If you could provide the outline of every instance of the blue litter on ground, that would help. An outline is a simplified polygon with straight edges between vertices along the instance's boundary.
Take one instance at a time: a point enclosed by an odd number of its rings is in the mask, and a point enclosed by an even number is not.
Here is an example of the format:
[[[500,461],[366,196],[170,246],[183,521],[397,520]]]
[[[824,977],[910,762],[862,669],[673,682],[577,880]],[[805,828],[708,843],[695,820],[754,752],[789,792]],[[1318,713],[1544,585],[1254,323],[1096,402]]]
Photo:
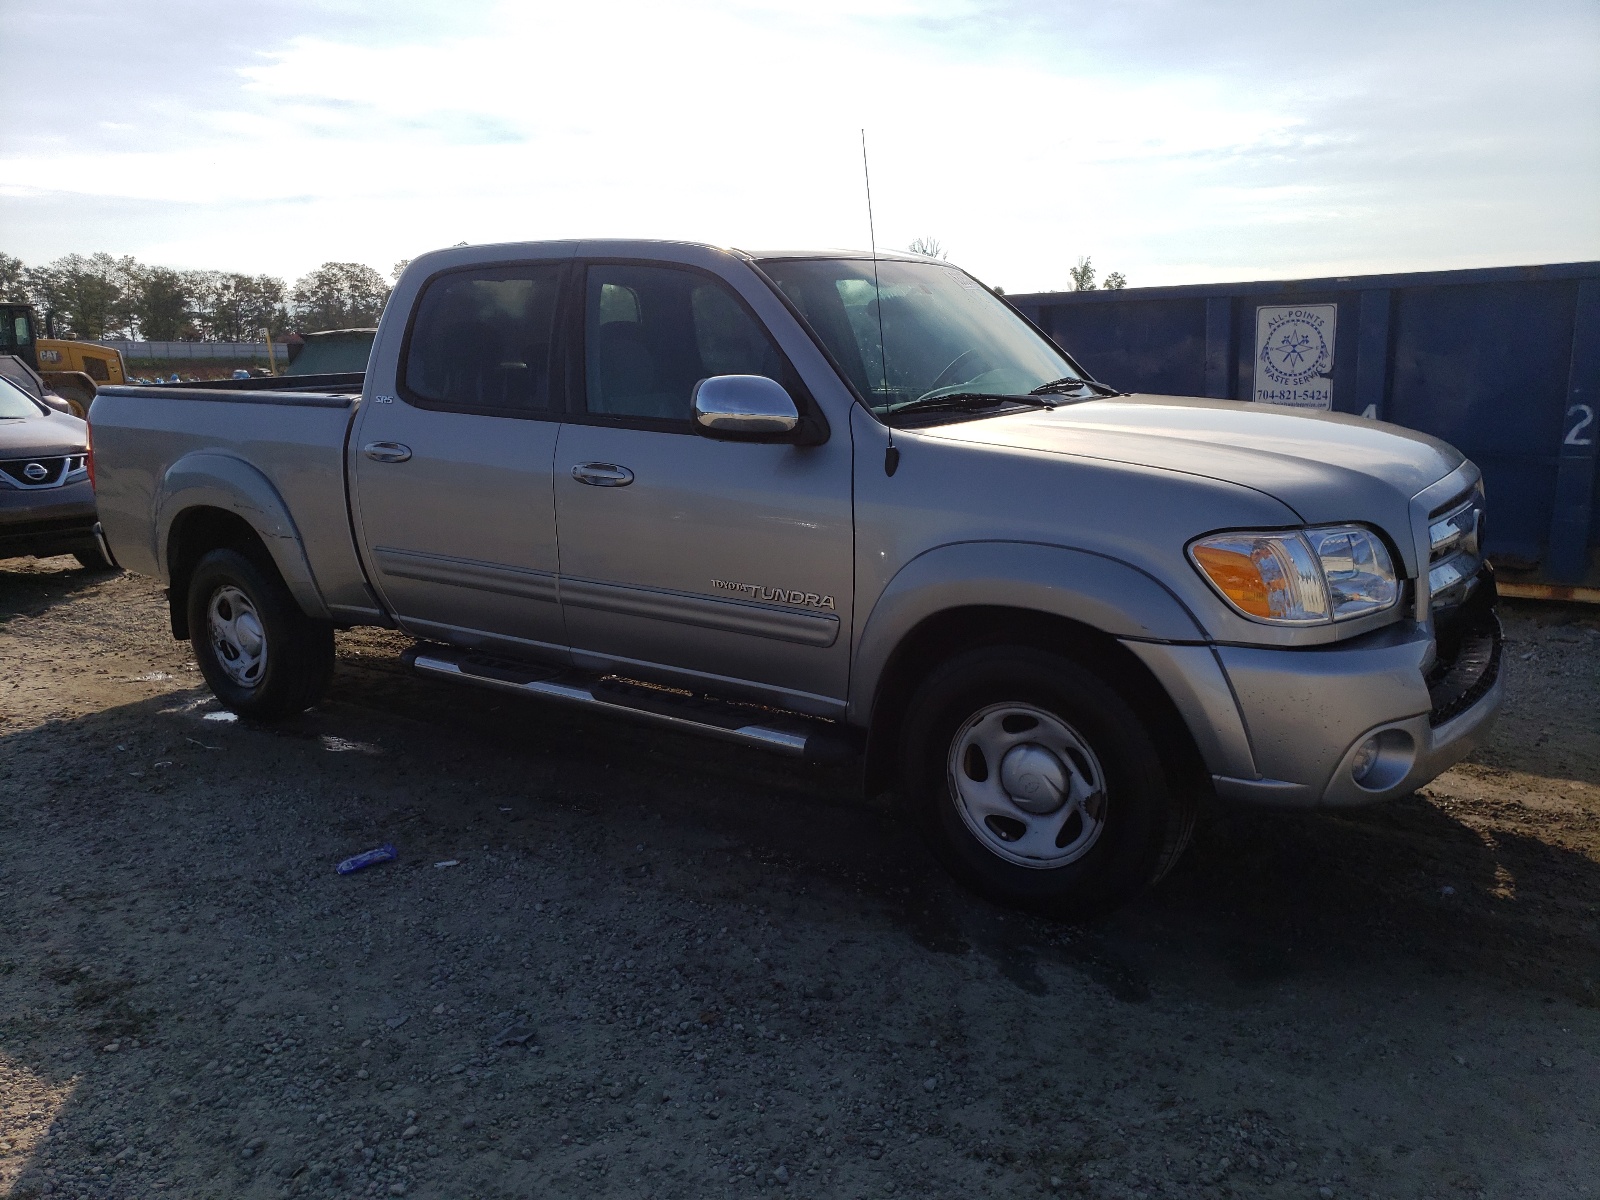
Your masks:
[[[396,848],[389,843],[382,846],[347,859],[338,864],[337,872],[342,875],[350,874],[376,864],[395,860],[398,856]]]

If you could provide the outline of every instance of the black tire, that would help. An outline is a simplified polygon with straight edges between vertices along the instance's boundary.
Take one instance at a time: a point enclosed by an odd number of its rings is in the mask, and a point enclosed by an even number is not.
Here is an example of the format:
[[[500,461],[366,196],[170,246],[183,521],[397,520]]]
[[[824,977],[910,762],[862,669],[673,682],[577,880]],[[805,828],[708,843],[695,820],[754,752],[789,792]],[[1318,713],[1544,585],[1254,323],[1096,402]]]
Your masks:
[[[83,568],[92,571],[106,571],[114,569],[115,565],[97,546],[93,548],[73,552],[73,556]]]
[[[956,877],[991,898],[1076,920],[1122,905],[1164,875],[1183,851],[1194,823],[1195,793],[1172,786],[1149,728],[1125,694],[1083,663],[1033,647],[998,645],[965,651],[937,668],[913,695],[903,724],[902,777],[905,798],[937,856]],[[1016,797],[1036,806],[1052,804],[1064,779],[1069,794],[1089,793],[1073,814],[1071,802],[1055,808],[1057,834],[1050,816],[1019,812]],[[985,806],[998,789],[1020,821]],[[1041,793],[1029,763],[1042,763],[1049,782]],[[1047,758],[1028,757],[1043,744],[1052,747]],[[1033,854],[1025,865],[1014,858]],[[1018,785],[1008,792],[1002,779]]]
[[[318,701],[331,675],[334,656],[332,625],[309,618],[301,611],[274,567],[232,549],[218,549],[203,556],[190,577],[187,601],[188,622],[196,660],[211,690],[227,708],[247,718],[268,721],[296,715]],[[212,624],[213,603],[232,621],[225,634]],[[254,639],[260,654],[240,654],[239,644]]]

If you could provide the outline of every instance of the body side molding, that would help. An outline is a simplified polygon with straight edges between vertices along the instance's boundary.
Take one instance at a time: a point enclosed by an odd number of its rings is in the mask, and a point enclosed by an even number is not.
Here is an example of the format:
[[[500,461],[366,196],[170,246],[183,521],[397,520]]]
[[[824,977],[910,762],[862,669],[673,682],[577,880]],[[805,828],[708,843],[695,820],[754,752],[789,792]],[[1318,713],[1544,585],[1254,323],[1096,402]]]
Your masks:
[[[563,577],[559,580],[562,605],[692,625],[721,631],[755,636],[820,648],[832,646],[838,638],[840,619],[831,613],[804,611],[670,591]]]
[[[481,561],[385,547],[374,547],[370,554],[386,575],[475,589],[553,603],[557,602],[557,580],[553,573]]]

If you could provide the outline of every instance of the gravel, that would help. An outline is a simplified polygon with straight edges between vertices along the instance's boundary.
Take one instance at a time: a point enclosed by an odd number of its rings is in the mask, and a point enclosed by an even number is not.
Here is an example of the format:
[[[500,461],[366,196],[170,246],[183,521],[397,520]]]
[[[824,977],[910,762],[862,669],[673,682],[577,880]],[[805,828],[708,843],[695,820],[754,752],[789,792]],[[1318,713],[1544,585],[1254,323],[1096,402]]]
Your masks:
[[[404,639],[378,630],[340,634],[340,665],[329,701],[285,727],[207,720],[216,713],[150,582],[49,562],[0,564],[0,1117],[0,1193],[23,1197],[1021,1196],[1165,1197],[1578,1196],[1599,1176],[1600,982],[1600,626],[1583,609],[1510,610],[1512,709],[1487,749],[1413,799],[1344,815],[1208,812],[1191,853],[1157,893],[1093,927],[1065,927],[980,902],[951,885],[887,808],[857,799],[848,774],[405,677],[394,658]],[[389,841],[400,858],[345,877],[336,863]]]

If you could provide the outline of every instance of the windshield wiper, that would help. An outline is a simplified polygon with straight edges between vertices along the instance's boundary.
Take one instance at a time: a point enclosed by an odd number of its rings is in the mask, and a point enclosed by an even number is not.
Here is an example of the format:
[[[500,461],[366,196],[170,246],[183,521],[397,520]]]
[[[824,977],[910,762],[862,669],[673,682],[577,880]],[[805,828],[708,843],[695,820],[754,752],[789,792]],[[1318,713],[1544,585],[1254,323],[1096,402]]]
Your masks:
[[[974,412],[997,408],[1005,402],[1048,408],[1056,408],[1056,402],[1041,394],[1018,395],[977,392],[954,392],[906,400],[889,406],[886,415],[895,416],[914,411],[959,411]]]
[[[1064,377],[1033,388],[1029,395],[1062,394],[1076,390],[1080,387],[1087,387],[1100,390],[1104,395],[1125,395],[1129,394],[1103,383],[1089,379],[1076,377]]]

